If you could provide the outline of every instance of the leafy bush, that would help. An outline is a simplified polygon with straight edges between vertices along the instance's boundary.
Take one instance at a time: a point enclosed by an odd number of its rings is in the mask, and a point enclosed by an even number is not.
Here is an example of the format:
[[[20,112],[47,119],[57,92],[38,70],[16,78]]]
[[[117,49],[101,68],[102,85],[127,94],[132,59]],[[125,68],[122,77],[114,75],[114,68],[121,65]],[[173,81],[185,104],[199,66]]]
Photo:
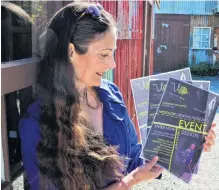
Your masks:
[[[175,70],[182,69],[189,67],[189,66],[188,62],[183,62],[179,64],[177,64],[177,68],[176,66]]]
[[[214,64],[205,63],[202,63],[198,64],[190,65],[190,67],[192,75],[203,76],[215,76],[219,74],[219,65],[218,63]]]

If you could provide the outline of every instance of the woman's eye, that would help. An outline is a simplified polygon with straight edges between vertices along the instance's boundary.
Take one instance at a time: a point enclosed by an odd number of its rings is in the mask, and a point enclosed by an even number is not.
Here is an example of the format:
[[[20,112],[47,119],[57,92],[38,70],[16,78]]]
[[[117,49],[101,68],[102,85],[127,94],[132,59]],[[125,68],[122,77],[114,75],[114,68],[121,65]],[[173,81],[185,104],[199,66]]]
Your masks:
[[[104,58],[108,56],[108,54],[102,54],[102,55],[100,56]]]

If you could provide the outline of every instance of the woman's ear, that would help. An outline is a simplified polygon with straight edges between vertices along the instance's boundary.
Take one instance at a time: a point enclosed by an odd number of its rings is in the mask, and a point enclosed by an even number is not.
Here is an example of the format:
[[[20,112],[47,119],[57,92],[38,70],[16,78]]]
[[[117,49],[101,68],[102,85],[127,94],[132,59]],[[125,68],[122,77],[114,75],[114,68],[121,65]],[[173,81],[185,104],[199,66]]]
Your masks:
[[[68,52],[70,61],[72,64],[74,60],[76,55],[75,49],[75,45],[74,47],[73,43],[69,43],[69,47]]]

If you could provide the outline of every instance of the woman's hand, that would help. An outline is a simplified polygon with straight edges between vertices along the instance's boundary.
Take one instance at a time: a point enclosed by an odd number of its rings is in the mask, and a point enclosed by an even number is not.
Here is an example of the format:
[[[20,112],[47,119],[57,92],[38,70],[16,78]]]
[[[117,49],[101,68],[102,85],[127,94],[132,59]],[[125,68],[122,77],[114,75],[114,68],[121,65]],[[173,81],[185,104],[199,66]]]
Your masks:
[[[162,167],[158,166],[156,166],[156,162],[158,161],[158,157],[154,157],[152,160],[145,164],[137,168],[129,174],[122,179],[122,180],[115,183],[105,188],[101,189],[102,190],[127,190],[134,186],[135,185],[143,181],[148,181],[158,177],[164,170]]]
[[[208,134],[205,138],[206,141],[203,146],[204,152],[210,152],[212,148],[213,145],[214,147],[215,141],[216,136],[214,131],[213,128],[215,128],[216,124],[215,122],[213,125],[212,123],[212,126],[208,133]]]
[[[129,174],[123,178],[123,180],[127,185],[130,188],[135,185],[143,181],[148,181],[156,178],[165,170],[161,167],[156,165],[157,161],[158,161],[158,157],[154,157],[152,160],[145,164],[137,168]]]

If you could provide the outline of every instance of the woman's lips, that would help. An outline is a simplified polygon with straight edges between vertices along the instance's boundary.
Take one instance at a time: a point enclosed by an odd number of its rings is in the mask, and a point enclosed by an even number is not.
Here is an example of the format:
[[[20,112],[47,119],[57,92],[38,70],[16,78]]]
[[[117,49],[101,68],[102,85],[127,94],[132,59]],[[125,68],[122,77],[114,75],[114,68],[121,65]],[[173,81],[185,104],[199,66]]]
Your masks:
[[[99,76],[103,76],[104,72],[97,72],[95,73]]]

